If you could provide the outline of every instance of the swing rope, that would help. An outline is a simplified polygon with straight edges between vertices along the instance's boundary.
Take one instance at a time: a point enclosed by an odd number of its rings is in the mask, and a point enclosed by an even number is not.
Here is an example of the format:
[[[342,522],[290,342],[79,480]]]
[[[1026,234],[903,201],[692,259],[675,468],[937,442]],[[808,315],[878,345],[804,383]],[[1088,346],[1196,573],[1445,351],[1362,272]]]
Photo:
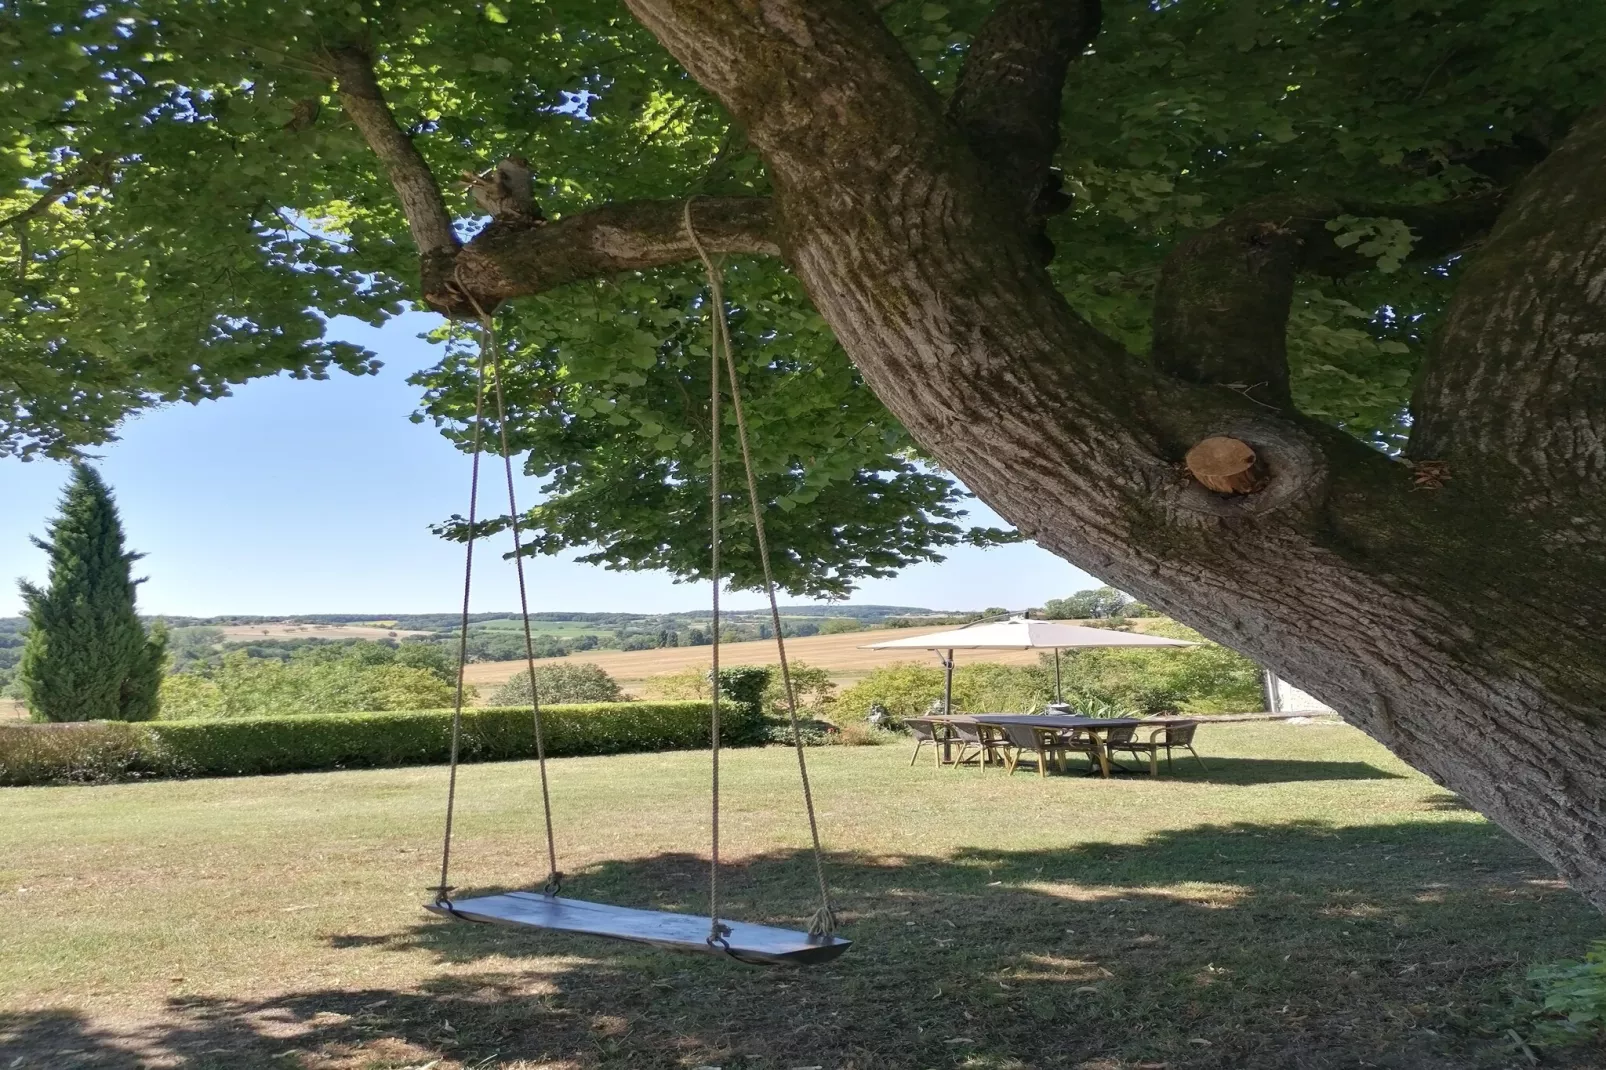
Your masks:
[[[711,342],[710,355],[711,400],[710,404],[711,430],[710,511],[711,539],[711,688],[711,833],[709,891],[710,932],[707,938],[709,944],[729,948],[726,939],[731,931],[721,923],[719,907],[720,845],[720,813],[721,697],[720,658],[721,624],[720,604],[721,566],[720,510],[721,500],[721,418],[719,334],[716,328]],[[723,308],[719,290],[715,287],[712,299],[717,307]],[[690,232],[689,201],[687,207],[687,225]]]
[[[683,222],[689,239],[705,268],[715,311],[711,353],[713,369],[713,455],[712,470],[714,521],[713,551],[714,569],[714,619],[715,727],[715,871],[711,882],[717,888],[718,743],[717,728],[718,676],[718,519],[719,425],[720,421],[719,370],[721,351],[728,376],[753,523],[788,710],[791,731],[812,842],[812,852],[821,905],[809,921],[809,934],[816,937],[832,935],[838,926],[824,869],[823,853],[791,675],[783,637],[776,590],[735,361],[729,335],[721,275],[696,233],[692,218],[693,196],[684,205]]]
[[[469,618],[473,552],[475,542],[482,434],[482,417],[485,392],[485,376],[486,350],[482,347],[477,364],[477,384],[472,442],[473,446],[464,577],[457,678],[453,716],[451,725],[448,791],[440,879],[435,891],[437,905],[450,906],[449,868],[450,864],[465,687],[464,675]]]
[[[809,922],[810,937],[830,937],[838,928],[832,905],[792,679],[783,637],[776,590],[724,301],[721,272],[700,240],[692,220],[693,197],[685,201],[683,226],[707,273],[714,313],[710,358],[711,467],[710,471],[711,603],[711,834],[708,944],[729,950],[730,928],[720,921],[720,824],[721,690],[719,680],[721,554],[721,375],[727,373],[754,526],[811,837],[815,872],[822,903]],[[474,542],[477,536],[477,510],[488,363],[507,487],[514,559],[517,576],[550,870],[543,894],[555,896],[563,879],[557,865],[542,716],[536,684],[532,638],[502,381],[501,355],[493,320],[465,285],[455,285],[477,312],[480,328],[480,351],[476,366],[477,383],[472,440],[472,461],[456,690],[451,732],[449,781],[440,881],[436,889],[436,904],[451,910],[449,877],[458,769],[460,760]]]
[[[441,881],[437,893],[437,903],[447,903],[450,890],[448,876],[463,703],[473,546],[476,535],[475,528],[487,360],[489,359],[508,500],[514,561],[517,577],[542,801],[549,871],[542,893],[554,897],[560,889],[563,875],[557,868],[554,827],[544,741],[544,726],[536,683],[532,637],[510,448],[508,437],[500,348],[492,319],[466,287],[456,287],[470,301],[478,317],[480,328],[480,353],[477,365],[477,384],[470,505],[457,685],[452,734],[448,798]]]
[[[558,870],[548,774],[544,741],[544,728],[536,681],[532,638],[518,509],[516,505],[513,471],[508,437],[499,345],[492,320],[470,293],[469,297],[481,319],[482,335],[491,352],[491,366],[501,448],[508,498],[513,555],[518,585],[527,674],[531,692],[531,704],[543,808],[549,871],[543,890],[549,896],[557,895],[564,875]]]

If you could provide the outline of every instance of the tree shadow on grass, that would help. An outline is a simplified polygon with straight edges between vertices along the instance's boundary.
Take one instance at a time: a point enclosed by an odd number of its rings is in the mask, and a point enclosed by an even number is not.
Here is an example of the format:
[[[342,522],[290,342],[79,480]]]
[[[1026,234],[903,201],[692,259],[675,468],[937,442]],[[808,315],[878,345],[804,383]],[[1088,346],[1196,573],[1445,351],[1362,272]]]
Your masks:
[[[1175,756],[1169,769],[1163,757],[1159,763],[1160,775],[1167,778],[1191,780],[1206,780],[1212,783],[1247,785],[1314,781],[1403,779],[1406,774],[1385,770],[1366,762],[1350,761],[1312,761],[1206,756],[1203,765],[1184,752]],[[1123,756],[1116,760],[1121,772],[1130,775],[1150,776],[1147,761],[1135,761]]]
[[[526,932],[420,916],[402,929],[333,934],[332,949],[384,947],[437,960],[443,971],[420,989],[316,990],[257,1000],[175,1000],[165,1021],[120,1034],[68,1012],[0,1015],[0,1069],[83,1065],[335,1069],[416,1067],[560,1067],[880,1070],[884,1068],[1306,1070],[1359,1066],[1461,1070],[1528,1065],[1504,1036],[1527,964],[1575,953],[1602,922],[1520,846],[1486,823],[1425,820],[1342,830],[1317,824],[1197,826],[1131,844],[1091,843],[1040,852],[961,848],[951,858],[838,856],[830,870],[853,949],[833,964],[810,969],[764,968],[557,933]],[[624,905],[702,911],[706,865],[695,857],[666,855],[598,866],[571,879],[567,894]],[[775,855],[728,868],[721,890],[731,917],[794,926],[813,909],[808,858]],[[1549,1066],[1598,1067],[1606,1049],[1553,1053]]]

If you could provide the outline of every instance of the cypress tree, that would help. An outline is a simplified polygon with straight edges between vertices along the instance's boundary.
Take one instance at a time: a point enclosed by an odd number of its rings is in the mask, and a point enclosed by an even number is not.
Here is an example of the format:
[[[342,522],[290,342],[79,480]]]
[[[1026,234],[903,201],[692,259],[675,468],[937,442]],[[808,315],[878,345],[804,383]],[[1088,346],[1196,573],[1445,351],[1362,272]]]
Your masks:
[[[166,651],[165,629],[148,636],[135,611],[136,580],[131,577],[131,565],[143,555],[126,552],[120,519],[111,492],[94,468],[76,463],[57,518],[48,527],[49,540],[32,540],[50,555],[48,590],[20,581],[30,621],[17,674],[31,715],[38,721],[147,720],[156,716]]]

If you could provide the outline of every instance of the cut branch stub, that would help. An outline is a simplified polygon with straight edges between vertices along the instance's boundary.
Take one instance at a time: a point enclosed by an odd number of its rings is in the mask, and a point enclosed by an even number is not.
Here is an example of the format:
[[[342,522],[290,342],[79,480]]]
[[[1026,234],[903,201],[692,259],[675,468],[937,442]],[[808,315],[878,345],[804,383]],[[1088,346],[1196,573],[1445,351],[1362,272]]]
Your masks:
[[[1226,436],[1212,436],[1196,444],[1186,455],[1185,464],[1196,480],[1208,489],[1222,494],[1248,494],[1264,489],[1269,478],[1266,468],[1251,446],[1239,439]]]

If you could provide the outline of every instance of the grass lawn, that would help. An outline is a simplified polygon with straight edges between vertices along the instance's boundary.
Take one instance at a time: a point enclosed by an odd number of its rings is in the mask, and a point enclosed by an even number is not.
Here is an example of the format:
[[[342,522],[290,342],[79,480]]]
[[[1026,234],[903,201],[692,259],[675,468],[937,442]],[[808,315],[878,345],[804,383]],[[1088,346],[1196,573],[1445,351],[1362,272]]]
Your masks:
[[[1199,734],[1212,774],[1098,779],[911,767],[904,746],[810,751],[841,913],[857,946],[833,965],[810,970],[764,969],[575,937],[530,935],[436,919],[419,909],[437,875],[444,769],[428,768],[94,787],[0,789],[0,1068],[140,1066],[196,1068],[716,1068],[754,1070],[911,1068],[1141,1070],[1195,1068],[1528,1067],[1507,1035],[1528,963],[1574,955],[1606,925],[1523,848],[1356,732],[1341,725],[1210,725]],[[706,754],[682,753],[560,760],[551,767],[567,893],[629,904],[701,911],[705,892]],[[793,925],[813,909],[792,754],[768,748],[726,754],[726,896],[733,916]],[[544,875],[532,764],[465,767],[453,878],[464,893],[539,883]],[[1606,1051],[1545,1052],[1548,1066],[1600,1067]]]

